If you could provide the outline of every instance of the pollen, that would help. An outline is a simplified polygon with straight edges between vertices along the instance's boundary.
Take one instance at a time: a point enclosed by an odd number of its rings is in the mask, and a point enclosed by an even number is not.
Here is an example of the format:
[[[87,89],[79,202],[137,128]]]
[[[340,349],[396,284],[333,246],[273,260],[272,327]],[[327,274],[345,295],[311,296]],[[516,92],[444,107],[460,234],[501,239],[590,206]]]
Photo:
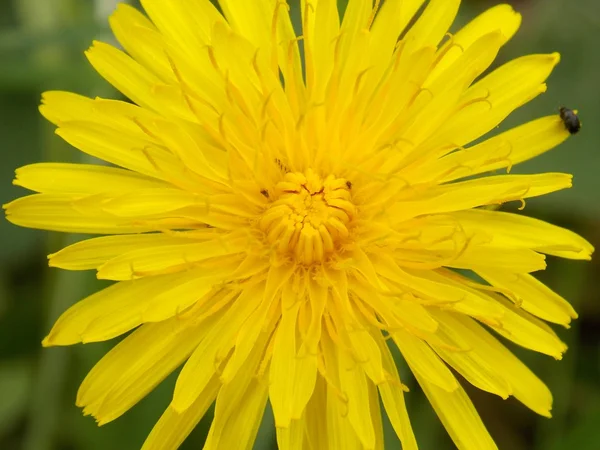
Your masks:
[[[296,261],[296,263],[308,266],[325,260],[342,249],[344,243],[351,238],[352,221],[356,214],[356,207],[352,202],[348,181],[331,174],[324,178],[311,168],[303,172],[289,172],[275,187],[273,200],[259,220],[259,226],[269,244],[279,253]]]

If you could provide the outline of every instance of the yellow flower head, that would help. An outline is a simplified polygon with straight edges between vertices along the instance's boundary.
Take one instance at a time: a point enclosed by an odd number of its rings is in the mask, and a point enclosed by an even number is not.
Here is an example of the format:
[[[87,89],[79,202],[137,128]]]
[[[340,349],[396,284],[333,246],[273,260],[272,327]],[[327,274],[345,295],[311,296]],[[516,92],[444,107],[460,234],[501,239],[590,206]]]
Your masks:
[[[50,265],[70,270],[97,269],[97,276],[117,283],[79,302],[63,314],[44,341],[45,346],[103,341],[134,330],[96,365],[79,389],[77,404],[103,424],[118,418],[182,364],[171,404],[148,437],[143,449],[176,449],[214,401],[217,409],[204,450],[251,449],[267,400],[273,407],[279,449],[383,449],[379,398],[405,450],[417,449],[404,401],[405,392],[388,345],[396,345],[458,448],[480,450],[497,448],[451,369],[476,387],[505,398],[512,395],[535,412],[549,417],[552,399],[547,387],[496,339],[497,334],[521,346],[560,359],[566,347],[542,320],[566,326],[577,315],[568,303],[530,275],[545,268],[545,254],[587,260],[594,248],[572,232],[520,215],[480,208],[546,194],[571,186],[571,175],[558,173],[481,176],[527,160],[560,144],[570,134],[556,113],[470,145],[500,124],[512,111],[545,91],[545,80],[559,60],[559,54],[533,55],[513,60],[482,76],[519,26],[521,17],[505,4],[486,11],[453,36],[446,34],[459,8],[459,0],[430,0],[419,15],[424,0],[350,0],[340,24],[336,0],[302,0],[302,36],[295,35],[285,0],[219,0],[221,12],[207,0],[141,0],[148,17],[122,3],[109,21],[125,52],[97,41],[86,54],[98,72],[134,103],[52,92],[44,94],[41,111],[67,143],[111,165],[35,164],[18,169],[16,183],[37,192],[6,205],[8,219],[18,225],[49,230],[108,235],[85,240],[50,256]]]

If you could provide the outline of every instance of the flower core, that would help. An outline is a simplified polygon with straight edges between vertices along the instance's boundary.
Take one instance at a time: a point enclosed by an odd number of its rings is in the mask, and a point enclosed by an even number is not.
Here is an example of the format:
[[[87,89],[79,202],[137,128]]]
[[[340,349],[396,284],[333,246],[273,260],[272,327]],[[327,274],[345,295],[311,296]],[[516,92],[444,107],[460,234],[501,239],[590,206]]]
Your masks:
[[[260,219],[259,227],[265,234],[267,240],[276,251],[290,257],[300,264],[309,265],[318,262],[322,262],[340,248],[341,244],[348,239],[350,223],[356,214],[356,208],[351,199],[351,183],[344,179],[331,175],[323,178],[310,168],[304,172],[290,172],[275,186],[273,200]]]

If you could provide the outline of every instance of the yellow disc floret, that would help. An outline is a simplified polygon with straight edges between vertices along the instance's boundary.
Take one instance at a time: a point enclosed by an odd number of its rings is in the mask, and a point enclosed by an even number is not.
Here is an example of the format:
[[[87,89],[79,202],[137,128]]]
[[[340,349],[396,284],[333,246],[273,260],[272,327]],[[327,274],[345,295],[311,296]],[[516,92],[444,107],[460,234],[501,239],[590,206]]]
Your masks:
[[[275,186],[273,201],[260,219],[259,226],[268,241],[279,253],[288,255],[298,263],[306,265],[324,261],[327,257],[334,253],[349,236],[349,230],[351,222],[356,213],[356,208],[351,201],[351,185],[347,180],[330,175],[325,178],[318,175],[315,171],[309,169],[304,172],[290,172]]]

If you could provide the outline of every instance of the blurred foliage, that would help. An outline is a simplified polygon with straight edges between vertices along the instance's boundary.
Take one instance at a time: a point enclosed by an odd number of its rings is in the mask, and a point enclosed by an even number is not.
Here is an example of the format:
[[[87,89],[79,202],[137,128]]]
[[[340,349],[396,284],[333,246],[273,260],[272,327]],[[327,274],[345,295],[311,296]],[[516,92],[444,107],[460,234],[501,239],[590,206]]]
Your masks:
[[[45,268],[45,255],[79,239],[75,237],[22,229],[0,220],[3,250],[0,254],[0,450],[125,450],[138,448],[168,403],[177,374],[173,375],[122,418],[100,429],[74,405],[75,393],[86,373],[115,342],[41,350],[40,341],[58,315],[74,302],[103,286],[91,274],[62,272]],[[114,8],[115,0],[1,0],[0,7],[0,131],[3,151],[0,155],[0,202],[5,203],[23,193],[9,183],[15,167],[38,161],[82,161],[85,157],[54,137],[52,127],[43,121],[36,110],[41,92],[47,89],[71,90],[87,95],[118,96],[88,65],[82,53],[94,39],[112,40],[105,17]],[[497,64],[526,53],[560,51],[563,60],[551,77],[547,93],[514,113],[500,128],[504,129],[535,117],[556,113],[561,105],[579,109],[583,124],[582,133],[553,151],[515,168],[515,172],[563,171],[575,174],[575,188],[528,202],[527,213],[580,232],[598,247],[600,240],[599,176],[600,162],[600,99],[600,52],[596,51],[600,36],[600,5],[597,0],[521,0],[512,2],[524,15],[523,27],[517,36],[503,49]],[[549,268],[540,278],[576,305],[581,317],[569,331],[557,330],[570,349],[561,363],[515,348],[515,352],[549,385],[556,397],[552,421],[537,417],[513,400],[504,401],[476,390],[467,388],[501,449],[522,450],[594,450],[600,447],[600,315],[598,265],[550,259]],[[399,357],[397,361],[412,392],[406,396],[420,447],[425,450],[452,449],[452,444]],[[267,409],[256,445],[256,450],[276,449],[271,412]],[[494,3],[487,0],[465,0],[458,23],[462,24]],[[183,449],[201,448],[212,418],[207,415],[185,443]],[[387,420],[385,426],[387,449],[401,448]],[[290,1],[296,21],[299,15],[297,1]],[[339,0],[340,7],[344,9],[346,1]]]

